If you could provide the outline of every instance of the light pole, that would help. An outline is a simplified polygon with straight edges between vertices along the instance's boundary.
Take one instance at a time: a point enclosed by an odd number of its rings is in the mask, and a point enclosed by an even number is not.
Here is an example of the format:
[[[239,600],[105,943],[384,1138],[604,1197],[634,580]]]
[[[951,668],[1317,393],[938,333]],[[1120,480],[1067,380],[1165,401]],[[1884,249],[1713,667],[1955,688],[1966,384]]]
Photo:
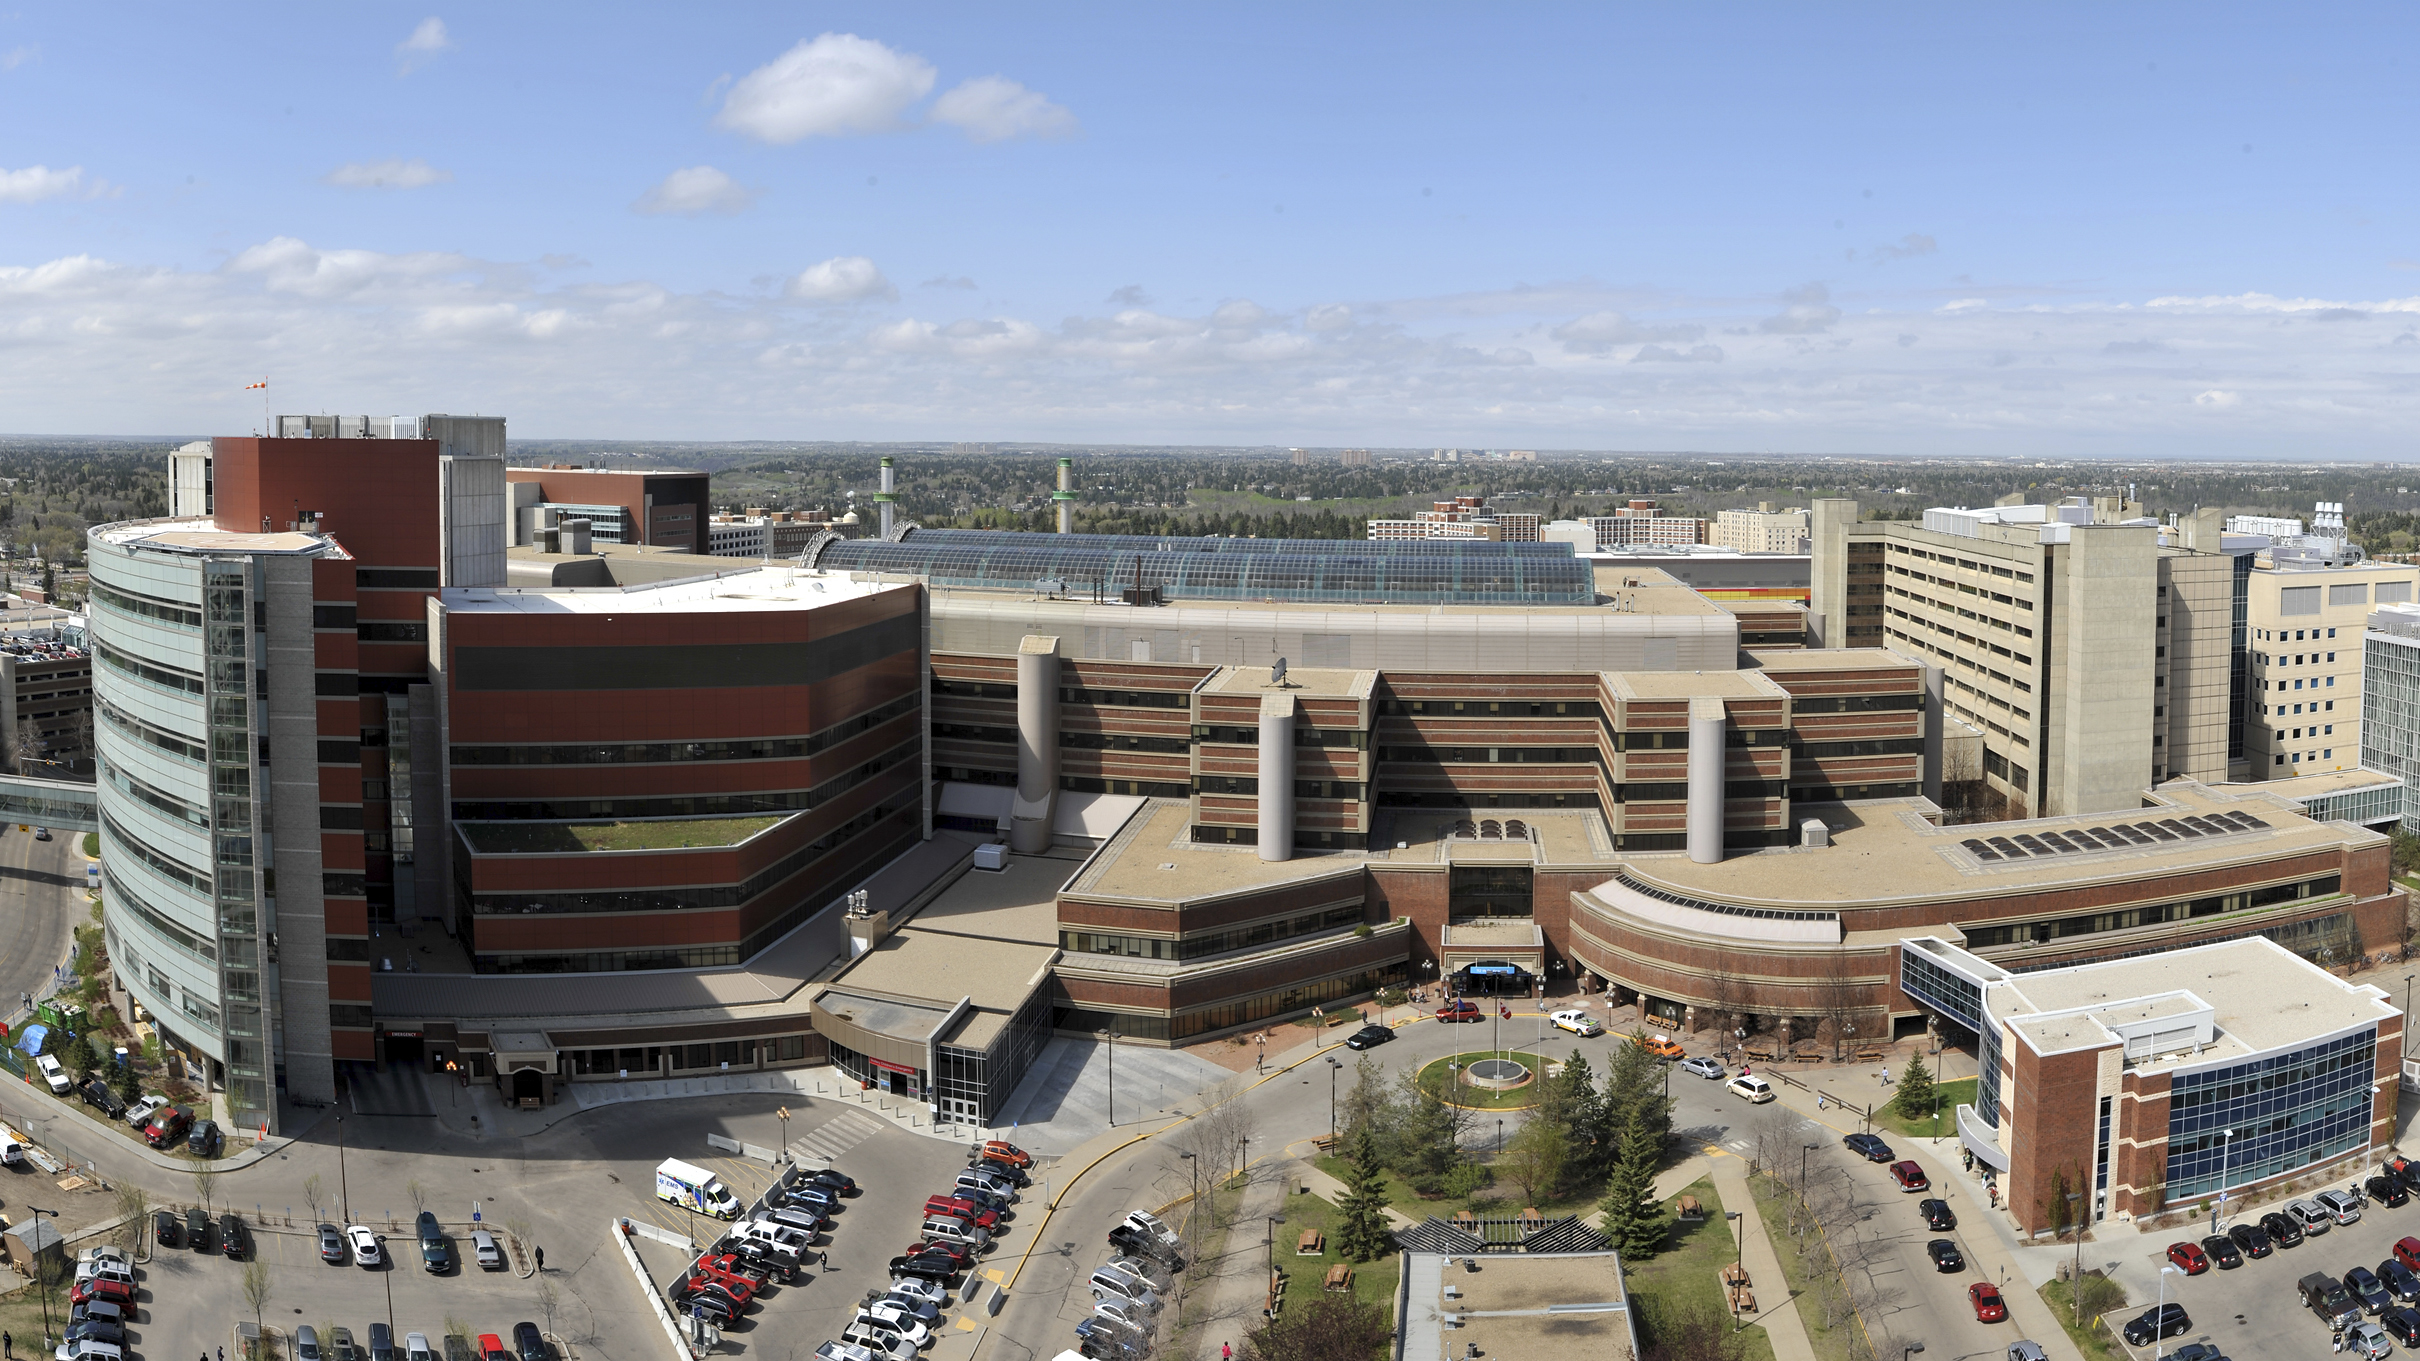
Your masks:
[[[1188,1216],[1191,1223],[1198,1223],[1193,1217],[1198,1215],[1200,1202],[1199,1179],[1199,1161],[1193,1152],[1180,1151],[1178,1156],[1188,1162],[1192,1177],[1192,1198],[1189,1202]]]
[[[1268,1268],[1274,1280],[1274,1229],[1282,1220],[1282,1216],[1269,1216],[1266,1221],[1267,1225],[1265,1232]]]
[[[1804,1144],[1802,1148],[1802,1157],[1801,1180],[1799,1184],[1799,1193],[1803,1203],[1807,1192],[1807,1172],[1806,1168],[1807,1154],[1820,1145],[1814,1144]]]
[[[2214,1232],[2223,1232],[2224,1207],[2226,1202],[2228,1168],[2233,1130],[2222,1130],[2222,1174],[2213,1226]]]
[[[2167,1276],[2183,1274],[2174,1265],[2163,1265],[2160,1269],[2160,1289],[2159,1310],[2155,1311],[2155,1317],[2164,1310],[2166,1284]],[[2154,1361],[2158,1361],[2163,1355],[2164,1333],[2154,1337]]]
[[[1115,1124],[1114,1093],[1114,1056],[1116,1032],[1114,1015],[1109,1027],[1098,1033],[1105,1038],[1108,1052],[1107,1067],[1107,1084],[1108,1124],[1113,1128]]]
[[[2366,1183],[2367,1172],[2374,1140],[2368,1137],[2369,1131],[2365,1129],[2365,1142],[2363,1175]],[[2376,1098],[2382,1093],[2382,1088],[2378,1085],[2373,1084],[2370,1089],[2370,1094],[2373,1098],[2371,1127],[2374,1129],[2376,1118]]]
[[[781,1146],[787,1158],[788,1143],[786,1133],[788,1122],[792,1116],[786,1105],[777,1108],[777,1118],[780,1122],[781,1138]]]
[[[48,1307],[50,1280],[44,1269],[44,1265],[38,1252],[31,1265],[41,1289],[45,1327],[45,1351],[52,1346],[52,1330]],[[41,1216],[48,1215],[55,1221],[59,1212],[28,1205],[26,1209],[35,1216],[38,1224]]]
[[[1496,1122],[1497,1128],[1495,1147],[1495,1153],[1500,1156],[1502,1145],[1502,1132],[1504,1123],[1503,1119],[1498,1118]]]
[[[344,1121],[342,1114],[338,1114],[335,1118],[339,1142],[340,1160],[340,1198],[342,1202],[344,1217],[348,1225],[353,1222],[349,1212],[349,1182],[346,1175]]]
[[[1337,1078],[1342,1066],[1339,1060],[1331,1057],[1326,1061],[1331,1070],[1331,1138],[1332,1144],[1339,1136],[1336,1114],[1336,1086]]]
[[[1740,1331],[1742,1326],[1739,1316],[1739,1294],[1736,1282],[1740,1273],[1744,1246],[1744,1231],[1743,1212],[1725,1211],[1726,1219],[1734,1221],[1735,1233],[1735,1269],[1732,1275],[1732,1283],[1729,1291],[1731,1311],[1734,1319],[1734,1333]]]
[[[1921,1342],[1916,1342],[1907,1345],[1903,1350],[1903,1361],[1914,1354],[1924,1352],[1925,1344]]]
[[[2406,1025],[2404,1035],[2403,1054],[2408,1058],[2411,1052],[2411,1035],[2409,1030],[2413,992],[2413,982],[2420,974],[2406,974],[2407,1004],[2405,1010]]]

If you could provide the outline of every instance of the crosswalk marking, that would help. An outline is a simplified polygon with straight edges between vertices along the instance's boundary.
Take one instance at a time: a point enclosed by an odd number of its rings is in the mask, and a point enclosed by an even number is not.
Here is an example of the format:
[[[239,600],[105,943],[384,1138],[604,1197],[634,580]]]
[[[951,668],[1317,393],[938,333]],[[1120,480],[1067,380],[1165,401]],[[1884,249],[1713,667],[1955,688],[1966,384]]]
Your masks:
[[[880,1131],[884,1124],[874,1117],[859,1111],[843,1110],[830,1121],[791,1143],[788,1148],[795,1155],[831,1162]]]

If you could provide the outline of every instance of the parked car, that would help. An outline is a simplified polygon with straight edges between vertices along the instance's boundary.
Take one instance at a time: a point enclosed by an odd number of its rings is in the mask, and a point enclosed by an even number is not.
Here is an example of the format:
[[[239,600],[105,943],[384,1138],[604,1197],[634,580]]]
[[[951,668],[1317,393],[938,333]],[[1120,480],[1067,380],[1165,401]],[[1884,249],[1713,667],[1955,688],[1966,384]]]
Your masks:
[[[312,1325],[305,1324],[298,1327],[294,1334],[296,1361],[327,1361],[317,1331]]]
[[[415,1232],[425,1271],[431,1274],[441,1274],[451,1269],[454,1255],[433,1212],[422,1211],[417,1215]]]
[[[152,1219],[155,1246],[162,1248],[173,1248],[181,1245],[181,1221],[173,1211],[163,1209],[154,1211]]]
[[[1945,1274],[1959,1272],[1965,1270],[1965,1258],[1954,1240],[1944,1238],[1931,1240],[1925,1247],[1937,1270]]]
[[[2191,1319],[2181,1303],[2167,1302],[2148,1310],[2124,1326],[2121,1334],[2128,1345],[2138,1347],[2150,1345],[2154,1341],[2183,1334],[2191,1329]]]
[[[171,1106],[156,1112],[144,1130],[145,1141],[155,1149],[168,1147],[187,1136],[192,1123],[192,1114],[187,1108]]]
[[[1719,1080],[1727,1075],[1727,1069],[1720,1059],[1707,1056],[1698,1056],[1686,1059],[1679,1065],[1682,1071],[1711,1080]]]
[[[902,1307],[877,1301],[860,1306],[856,1320],[865,1323],[877,1331],[888,1333],[903,1340],[920,1349],[933,1339],[933,1333]]]
[[[2294,1220],[2306,1237],[2314,1237],[2327,1233],[2334,1223],[2333,1216],[2312,1199],[2299,1199],[2289,1202],[2282,1212]]]
[[[1362,1027],[1346,1038],[1345,1045],[1350,1049],[1358,1051],[1366,1050],[1391,1041],[1395,1037],[1392,1028],[1375,1024]]]
[[[243,1260],[251,1256],[251,1245],[248,1227],[238,1215],[231,1212],[221,1214],[218,1222],[220,1247],[224,1257],[231,1260]]]
[[[1685,1056],[1680,1044],[1663,1035],[1642,1034],[1635,1041],[1639,1046],[1660,1059],[1671,1060],[1679,1060]]]
[[[198,1252],[211,1251],[210,1232],[210,1220],[206,1212],[198,1207],[192,1207],[186,1211],[184,1221],[187,1246]]]
[[[2259,1226],[2278,1248],[2292,1248],[2300,1245],[2303,1240],[2303,1231],[2299,1223],[2289,1216],[2281,1212],[2271,1212],[2261,1216]]]
[[[1985,1282],[1978,1282],[1969,1286],[1968,1295],[1978,1322],[1985,1323],[2004,1321],[2009,1316],[2006,1305],[1995,1285]]]
[[[71,1305],[94,1300],[101,1300],[127,1307],[134,1305],[135,1288],[131,1281],[95,1277],[76,1282],[69,1295]]]
[[[157,1110],[170,1104],[169,1099],[165,1095],[153,1094],[143,1096],[131,1106],[125,1108],[123,1119],[129,1125],[138,1130],[142,1129]]]
[[[2380,1174],[2369,1178],[2364,1186],[2369,1199],[2382,1204],[2389,1208],[2398,1208],[2410,1200],[2410,1190],[2401,1179]]]
[[[2420,1161],[2398,1155],[2387,1159],[2382,1165],[2385,1172],[2404,1181],[2409,1188],[2420,1189]]]
[[[2420,1310],[2406,1307],[2388,1311],[2378,1321],[2380,1326],[2405,1348],[2420,1348]]]
[[[319,1254],[324,1262],[331,1265],[343,1265],[348,1261],[349,1255],[342,1230],[332,1223],[320,1223],[316,1228]]]
[[[1935,1231],[1945,1231],[1956,1228],[1957,1218],[1946,1201],[1936,1198],[1928,1198],[1918,1202],[1918,1209],[1928,1228]]]
[[[483,1228],[472,1230],[471,1239],[475,1261],[482,1270],[503,1270],[506,1264],[504,1256],[494,1235]]]
[[[1605,1026],[1586,1010],[1560,1010],[1549,1016],[1549,1022],[1557,1028],[1585,1038],[1602,1035],[1605,1031]]]
[[[394,1345],[394,1339],[390,1326],[384,1322],[372,1322],[368,1328],[367,1361],[400,1361]]]
[[[1730,1080],[1725,1089],[1730,1093],[1757,1105],[1775,1101],[1777,1095],[1769,1084],[1762,1078],[1744,1073]]]
[[[1892,1149],[1880,1138],[1870,1133],[1854,1132],[1843,1137],[1843,1145],[1867,1160],[1878,1163],[1889,1163],[1896,1157]]]
[[[2341,1226],[2358,1222],[2362,1215],[2362,1203],[2359,1197],[2341,1191],[2330,1190],[2317,1193],[2310,1199],[2326,1211],[2335,1224]]]
[[[2228,1229],[2228,1235],[2247,1258],[2256,1260],[2269,1256],[2274,1249],[2267,1233],[2259,1226],[2247,1224],[2238,1224]]]
[[[971,1200],[960,1197],[937,1195],[929,1197],[924,1209],[927,1216],[942,1215],[961,1218],[988,1232],[997,1232],[999,1220],[998,1212],[978,1206]]]
[[[128,1109],[126,1103],[110,1088],[106,1078],[96,1074],[86,1080],[77,1090],[84,1103],[98,1110],[108,1119],[123,1119]]]
[[[823,1187],[836,1195],[852,1197],[861,1193],[858,1184],[851,1178],[835,1169],[827,1168],[811,1173],[801,1179],[800,1185],[811,1185]]]
[[[122,1346],[125,1340],[125,1332],[122,1322],[98,1318],[88,1318],[71,1323],[66,1330],[66,1341],[71,1345],[79,1341],[92,1340]]]
[[[511,1355],[506,1349],[500,1335],[489,1333],[478,1336],[478,1347],[481,1361],[512,1361]]]
[[[409,1332],[405,1335],[404,1346],[404,1361],[436,1361],[426,1334],[418,1332]]]
[[[938,1252],[904,1254],[890,1260],[886,1269],[894,1276],[908,1276],[944,1282],[960,1270],[960,1264],[951,1256]]]
[[[381,1240],[373,1230],[363,1225],[352,1225],[347,1227],[345,1234],[354,1264],[367,1269],[375,1269],[383,1264],[385,1256]]]
[[[2199,1246],[2190,1242],[2177,1242],[2168,1246],[2166,1253],[2168,1260],[2188,1276],[2202,1274],[2210,1269],[2210,1256]]]
[[[2409,1304],[2420,1300],[2420,1274],[2390,1258],[2380,1263],[2376,1273],[2382,1285],[2400,1302]]]
[[[2375,1323],[2355,1323],[2345,1331],[2345,1353],[2366,1358],[2370,1361],[2382,1361],[2392,1353],[2393,1347],[2385,1331]]]
[[[2343,1276],[2343,1284],[2366,1314],[2377,1316],[2394,1306],[2392,1298],[2380,1283],[2375,1275],[2365,1268],[2355,1266]]]
[[[1910,1159],[1891,1164],[1889,1170],[1903,1192],[1920,1192],[1929,1189],[1929,1181],[1919,1165]]]
[[[2403,1265],[2416,1271],[2420,1271],[2420,1237],[2406,1236],[2398,1240],[2392,1250],[2394,1258]]]
[[[980,1159],[1004,1164],[1019,1170],[1030,1170],[1034,1160],[1029,1152],[1011,1143],[1001,1140],[987,1140],[977,1147],[976,1152]]]
[[[359,1361],[355,1348],[354,1339],[348,1327],[337,1325],[330,1328],[327,1343],[331,1361]]]
[[[1110,1246],[1124,1253],[1148,1256],[1165,1263],[1171,1270],[1183,1270],[1185,1260],[1177,1249],[1152,1236],[1141,1233],[1125,1225],[1119,1225],[1108,1231],[1107,1240]]]
[[[195,1122],[188,1135],[187,1145],[189,1153],[202,1158],[215,1158],[221,1150],[222,1138],[220,1128],[214,1120],[204,1119]]]
[[[2205,1236],[2200,1242],[2200,1246],[2208,1255],[2213,1265],[2222,1270],[2231,1269],[2241,1266],[2244,1259],[2233,1240],[2225,1234]]]
[[[1458,998],[1436,1009],[1434,1015],[1436,1020],[1447,1023],[1476,1022],[1483,1020],[1486,1014],[1473,1002],[1465,998]]]
[[[35,1064],[49,1089],[56,1096],[64,1096],[73,1088],[73,1081],[56,1058],[48,1054],[36,1055]]]
[[[518,1361],[548,1361],[549,1353],[543,1335],[538,1325],[530,1321],[515,1323],[513,1338]]]

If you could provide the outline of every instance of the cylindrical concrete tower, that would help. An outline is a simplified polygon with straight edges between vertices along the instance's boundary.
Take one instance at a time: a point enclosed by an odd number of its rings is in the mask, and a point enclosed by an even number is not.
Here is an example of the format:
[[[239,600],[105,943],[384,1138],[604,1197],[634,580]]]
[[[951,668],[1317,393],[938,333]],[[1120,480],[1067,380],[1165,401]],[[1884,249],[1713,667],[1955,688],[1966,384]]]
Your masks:
[[[1076,494],[1072,486],[1072,458],[1061,457],[1057,465],[1057,488],[1053,497],[1056,516],[1056,533],[1067,534],[1072,533],[1072,512]]]
[[[1257,763],[1258,855],[1262,861],[1279,862],[1291,860],[1295,813],[1294,788],[1294,739],[1297,707],[1291,693],[1266,694],[1261,705]]]
[[[879,531],[882,539],[888,541],[893,537],[895,517],[895,470],[893,457],[885,456],[880,461],[880,488],[873,498],[878,503],[880,518]]]
[[[1726,709],[1719,697],[1699,696],[1691,700],[1688,735],[1686,844],[1690,859],[1698,863],[1717,863],[1724,857],[1724,791],[1726,758]]]
[[[1030,635],[1022,639],[1017,658],[1017,789],[1012,808],[1011,849],[1019,854],[1037,854],[1050,848],[1053,832],[1052,819],[1059,776],[1058,638]]]

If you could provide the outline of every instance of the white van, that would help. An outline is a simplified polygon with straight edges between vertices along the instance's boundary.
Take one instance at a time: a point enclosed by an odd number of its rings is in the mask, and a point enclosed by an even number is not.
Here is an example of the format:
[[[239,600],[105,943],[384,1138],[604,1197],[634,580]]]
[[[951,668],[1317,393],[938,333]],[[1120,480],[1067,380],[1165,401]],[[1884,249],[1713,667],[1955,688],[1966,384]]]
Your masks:
[[[1733,1079],[1727,1086],[1728,1091],[1750,1102],[1759,1104],[1774,1101],[1777,1093],[1762,1078],[1749,1074],[1743,1074]]]
[[[667,1159],[656,1168],[656,1193],[659,1199],[704,1214],[723,1219],[735,1219],[741,1208],[740,1204],[726,1186],[706,1170],[676,1159]]]
[[[1102,1267],[1091,1274],[1088,1284],[1096,1300],[1106,1299],[1120,1301],[1149,1313],[1157,1313],[1161,1307],[1160,1299],[1145,1281],[1115,1267]]]

